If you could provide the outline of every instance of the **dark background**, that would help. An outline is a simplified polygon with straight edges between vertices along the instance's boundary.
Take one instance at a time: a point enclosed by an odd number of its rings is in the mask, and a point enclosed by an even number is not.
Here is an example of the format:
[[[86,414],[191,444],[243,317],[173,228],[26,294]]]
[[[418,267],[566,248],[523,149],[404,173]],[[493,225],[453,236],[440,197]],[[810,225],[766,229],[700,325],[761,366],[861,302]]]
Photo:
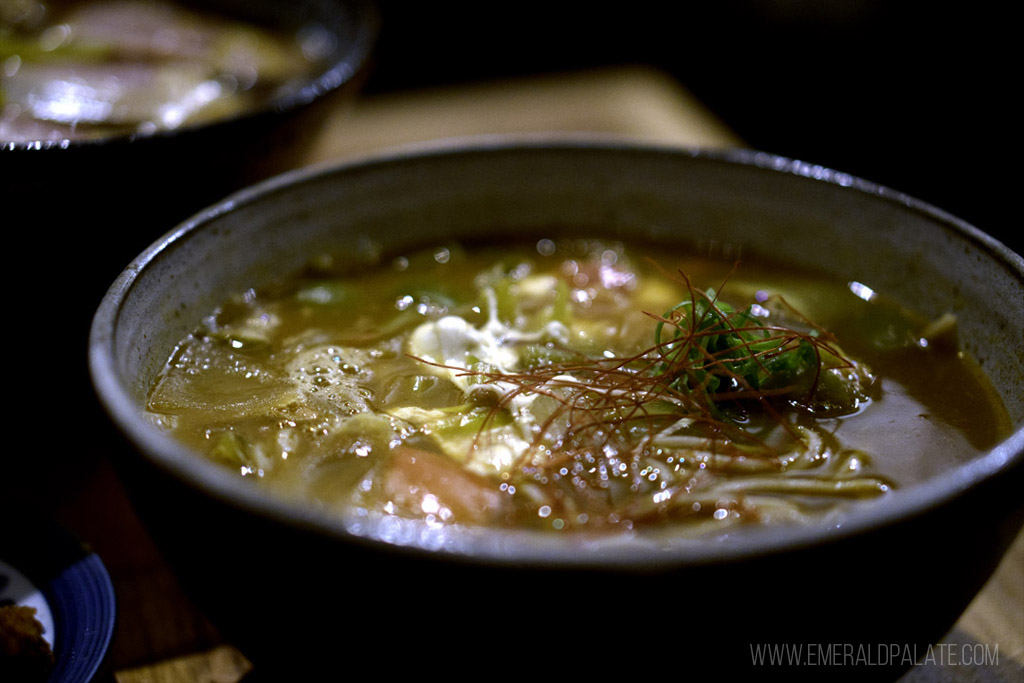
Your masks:
[[[619,64],[647,64],[671,73],[751,147],[855,174],[925,200],[963,218],[1024,252],[1010,205],[1016,191],[1018,137],[1010,125],[1010,92],[1019,88],[1019,56],[1007,5],[990,2],[952,3],[888,0],[733,0],[696,2],[554,3],[525,0],[515,3],[413,3],[379,0],[383,31],[366,92],[374,93]]]

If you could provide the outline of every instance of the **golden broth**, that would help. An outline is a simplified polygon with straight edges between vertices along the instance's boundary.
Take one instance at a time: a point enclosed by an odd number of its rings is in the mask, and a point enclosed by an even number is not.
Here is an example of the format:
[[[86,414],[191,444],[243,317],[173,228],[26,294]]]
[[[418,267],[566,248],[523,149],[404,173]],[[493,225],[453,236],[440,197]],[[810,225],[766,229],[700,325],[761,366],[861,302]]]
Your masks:
[[[326,258],[271,290],[246,292],[223,305],[178,346],[152,391],[148,407],[153,419],[198,452],[281,495],[296,496],[348,515],[395,515],[436,524],[519,526],[555,530],[636,528],[673,521],[699,531],[746,523],[791,523],[840,512],[852,502],[876,499],[994,446],[1008,431],[1008,420],[976,366],[956,350],[954,320],[927,321],[886,303],[866,286],[754,263],[736,264],[595,240],[540,241],[532,245],[443,245],[343,270]],[[746,338],[726,351],[693,350],[693,342],[722,342]],[[702,320],[699,310],[721,327],[688,336]]]

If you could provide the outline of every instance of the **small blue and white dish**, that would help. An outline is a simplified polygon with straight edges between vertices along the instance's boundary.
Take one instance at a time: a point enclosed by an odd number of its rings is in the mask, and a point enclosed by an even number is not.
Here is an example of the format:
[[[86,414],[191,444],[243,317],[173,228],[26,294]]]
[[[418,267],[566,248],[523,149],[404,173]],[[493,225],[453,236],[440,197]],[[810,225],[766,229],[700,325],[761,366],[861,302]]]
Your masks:
[[[25,524],[18,522],[18,529],[0,528],[0,606],[14,604],[36,608],[35,616],[44,629],[43,636],[54,654],[54,663],[48,679],[49,683],[86,683],[95,679],[104,668],[116,625],[116,597],[110,577],[100,558],[66,530],[55,525],[43,523]]]

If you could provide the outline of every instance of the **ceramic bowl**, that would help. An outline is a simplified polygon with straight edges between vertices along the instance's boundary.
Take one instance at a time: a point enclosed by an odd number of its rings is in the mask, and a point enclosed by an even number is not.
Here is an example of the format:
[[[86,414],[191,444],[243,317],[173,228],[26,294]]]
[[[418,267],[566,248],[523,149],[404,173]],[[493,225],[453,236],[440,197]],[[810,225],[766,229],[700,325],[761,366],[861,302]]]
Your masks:
[[[377,10],[370,0],[300,0],[283,4],[274,0],[217,0],[192,4],[198,9],[274,29],[316,36],[319,56],[312,72],[279,88],[250,107],[210,121],[154,131],[119,134],[92,139],[0,140],[0,189],[5,199],[5,223],[11,250],[26,253],[48,252],[47,259],[60,273],[39,284],[74,282],[74,294],[96,293],[85,314],[90,315],[107,285],[124,264],[155,238],[192,213],[242,187],[293,167],[314,139],[317,128],[328,112],[344,105],[359,92],[379,33]],[[59,291],[55,284],[46,293]]]
[[[184,218],[233,191],[294,166],[328,114],[349,105],[357,95],[375,45],[378,28],[377,10],[370,0],[300,0],[284,3],[273,0],[217,0],[195,4],[203,10],[290,30],[314,27],[327,54],[309,76],[278,92],[258,108],[206,123],[162,131],[74,141],[0,142],[0,194],[3,198],[5,253],[13,265],[0,272],[0,284],[9,291],[31,291],[26,296],[12,297],[6,311],[20,330],[31,330],[35,357],[61,365],[61,394],[71,404],[90,408],[92,393],[83,354],[73,351],[85,344],[91,317],[111,281],[137,253]],[[11,378],[27,405],[45,405],[53,399],[39,366],[28,362],[13,368]],[[34,409],[23,414],[22,423],[28,432],[50,432],[46,415]],[[12,457],[7,465],[27,477],[37,477],[40,465]],[[0,346],[6,355],[18,354],[17,335],[10,335]],[[80,430],[88,430],[97,418],[77,411]],[[54,452],[67,455],[74,448],[61,440]],[[23,284],[27,272],[32,285]],[[80,453],[65,459],[82,459]]]
[[[337,667],[364,657],[387,667],[505,667],[536,660],[561,671],[683,672],[689,666],[754,667],[753,647],[770,641],[873,648],[872,666],[830,669],[830,675],[891,678],[908,667],[909,647],[923,657],[926,646],[944,635],[985,581],[1021,525],[1024,501],[1020,496],[1024,457],[1024,260],[978,229],[915,199],[851,176],[807,163],[749,151],[711,152],[610,141],[485,139],[463,144],[408,150],[326,169],[288,174],[243,191],[195,215],[144,251],[113,284],[94,318],[90,347],[91,372],[100,400],[126,438],[122,470],[141,513],[179,574],[215,623],[265,670],[305,665]],[[372,240],[391,248],[447,239],[548,237],[563,230],[627,240],[640,239],[716,253],[768,254],[780,263],[828,270],[841,278],[865,282],[929,316],[954,308],[967,349],[984,366],[1011,416],[1013,434],[989,452],[833,520],[796,527],[767,527],[726,539],[694,541],[666,538],[594,542],[546,533],[357,522],[274,496],[201,459],[152,425],[141,413],[148,389],[176,342],[229,293],[260,286],[301,267],[311,254]],[[901,656],[878,662],[881,644],[899,644]]]

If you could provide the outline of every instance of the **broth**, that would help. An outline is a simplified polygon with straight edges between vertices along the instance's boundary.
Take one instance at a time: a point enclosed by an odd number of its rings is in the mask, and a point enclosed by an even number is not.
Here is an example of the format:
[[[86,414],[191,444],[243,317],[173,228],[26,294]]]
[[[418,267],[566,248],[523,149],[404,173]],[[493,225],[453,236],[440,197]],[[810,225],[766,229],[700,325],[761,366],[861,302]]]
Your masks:
[[[956,347],[954,319],[925,320],[897,307],[865,286],[753,262],[737,264],[596,240],[541,241],[527,245],[445,245],[341,269],[328,257],[267,291],[249,291],[224,304],[180,343],[151,392],[148,409],[154,421],[197,451],[280,495],[294,496],[348,516],[396,515],[436,525],[459,524],[563,530],[632,529],[673,522],[698,532],[741,524],[798,523],[887,495],[988,449],[1008,433],[1009,421],[982,374]]]

